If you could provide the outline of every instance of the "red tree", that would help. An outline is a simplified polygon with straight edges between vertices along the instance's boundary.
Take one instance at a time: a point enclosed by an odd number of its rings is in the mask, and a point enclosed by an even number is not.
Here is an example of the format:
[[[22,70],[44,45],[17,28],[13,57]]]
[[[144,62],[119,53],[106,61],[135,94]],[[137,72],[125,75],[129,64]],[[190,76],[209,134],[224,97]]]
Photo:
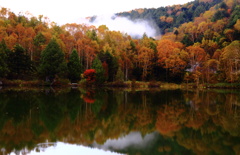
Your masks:
[[[86,78],[87,82],[90,83],[94,83],[96,80],[96,70],[94,69],[89,69],[85,71],[84,74],[84,78]]]

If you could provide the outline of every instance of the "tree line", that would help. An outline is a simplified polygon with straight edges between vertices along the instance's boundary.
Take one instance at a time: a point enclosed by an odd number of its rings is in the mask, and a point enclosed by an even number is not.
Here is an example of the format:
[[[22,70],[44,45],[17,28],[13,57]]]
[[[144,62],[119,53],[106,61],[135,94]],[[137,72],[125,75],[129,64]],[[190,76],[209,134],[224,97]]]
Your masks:
[[[105,82],[134,80],[145,81],[185,82],[206,83],[229,82],[239,82],[240,52],[240,44],[239,40],[240,36],[240,6],[238,1],[229,0],[214,2],[210,1],[196,1],[182,5],[173,5],[170,10],[180,11],[180,13],[173,13],[173,11],[169,11],[169,7],[164,7],[169,16],[159,16],[158,20],[161,21],[177,22],[177,20],[167,18],[177,16],[197,4],[202,4],[198,6],[207,6],[204,10],[187,21],[174,26],[172,30],[166,31],[162,34],[161,39],[157,39],[149,37],[145,34],[139,39],[135,39],[128,35],[117,31],[110,31],[107,26],[103,25],[96,27],[84,24],[79,24],[73,23],[60,26],[43,16],[35,17],[30,14],[26,14],[20,13],[17,15],[5,8],[1,8],[0,13],[0,77],[3,79],[19,79],[26,80],[41,79],[53,83],[57,77],[70,80],[75,83],[82,79],[91,82],[101,84]],[[143,9],[142,13],[149,10]]]

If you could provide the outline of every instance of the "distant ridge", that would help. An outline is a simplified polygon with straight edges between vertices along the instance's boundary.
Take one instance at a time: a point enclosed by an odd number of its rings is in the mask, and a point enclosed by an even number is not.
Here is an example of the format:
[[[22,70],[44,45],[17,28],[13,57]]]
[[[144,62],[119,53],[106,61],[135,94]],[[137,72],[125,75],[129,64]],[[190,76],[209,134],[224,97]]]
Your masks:
[[[215,7],[216,6],[224,2],[223,0],[194,0],[196,1],[189,2],[185,4],[181,5],[175,5],[163,7],[146,9],[148,8],[141,8],[133,10],[126,12],[117,13],[118,16],[127,17],[134,21],[139,19],[146,20],[153,20],[161,30],[161,33],[164,34],[167,32],[169,32],[173,31],[174,27],[179,27],[181,24],[194,21],[195,18],[200,16],[207,11],[211,10],[209,9],[214,9]],[[228,2],[230,0],[224,0]]]

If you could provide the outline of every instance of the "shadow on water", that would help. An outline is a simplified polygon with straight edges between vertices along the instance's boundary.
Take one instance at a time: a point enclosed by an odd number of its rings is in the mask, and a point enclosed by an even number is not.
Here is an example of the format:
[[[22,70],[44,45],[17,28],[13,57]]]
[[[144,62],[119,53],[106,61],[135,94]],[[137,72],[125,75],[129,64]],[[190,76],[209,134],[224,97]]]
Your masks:
[[[30,153],[31,151],[40,152],[39,145],[47,141],[53,143],[62,142],[70,144],[76,144],[88,147],[128,154],[240,154],[240,93],[237,91],[201,90],[191,90],[187,91],[177,90],[157,90],[133,91],[98,89],[93,90],[75,89],[55,89],[51,88],[35,89],[10,89],[2,88],[0,91],[0,147],[4,153]]]

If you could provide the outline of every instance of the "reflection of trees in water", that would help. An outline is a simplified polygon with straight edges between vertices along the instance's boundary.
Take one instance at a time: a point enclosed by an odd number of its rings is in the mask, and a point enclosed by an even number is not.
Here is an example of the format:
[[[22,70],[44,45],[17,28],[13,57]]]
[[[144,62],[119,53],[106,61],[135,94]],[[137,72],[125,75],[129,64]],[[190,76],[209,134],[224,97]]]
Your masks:
[[[184,107],[180,102],[167,104],[161,107],[158,111],[158,116],[156,126],[160,133],[164,135],[176,138],[178,143],[186,148],[191,149],[196,154],[209,154],[210,152],[214,152],[218,154],[239,154],[239,142],[240,130],[239,107],[235,104],[240,98],[239,94],[229,93],[223,94],[225,93],[206,92],[202,91],[197,93],[193,92],[187,92],[183,95],[185,95],[186,102],[189,107]]]
[[[5,148],[6,152],[8,153],[14,150],[21,150],[25,148],[34,149],[38,143],[45,142],[47,138],[50,141],[61,141],[86,145],[90,145],[95,141],[102,145],[108,139],[116,139],[133,131],[141,131],[142,135],[158,130],[164,137],[164,139],[172,139],[172,142],[166,146],[160,145],[155,147],[160,151],[170,152],[175,150],[173,148],[179,145],[191,150],[197,154],[213,152],[218,153],[236,153],[239,151],[240,123],[240,111],[239,107],[240,97],[238,93],[217,93],[213,91],[189,91],[183,92],[179,90],[175,91],[138,91],[132,92],[113,90],[115,91],[100,90],[91,91],[90,95],[95,101],[90,104],[83,99],[83,95],[86,95],[88,91],[70,90],[57,90],[53,91],[39,91],[4,91],[0,92],[0,147]]]

